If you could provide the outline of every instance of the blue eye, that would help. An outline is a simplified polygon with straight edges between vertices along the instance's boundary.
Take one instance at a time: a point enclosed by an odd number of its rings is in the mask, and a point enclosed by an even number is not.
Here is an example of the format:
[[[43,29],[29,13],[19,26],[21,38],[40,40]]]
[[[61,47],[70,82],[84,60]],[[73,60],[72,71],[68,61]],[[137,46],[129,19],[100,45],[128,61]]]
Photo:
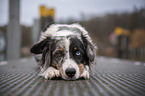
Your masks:
[[[77,57],[78,56],[81,54],[78,50],[76,53]]]

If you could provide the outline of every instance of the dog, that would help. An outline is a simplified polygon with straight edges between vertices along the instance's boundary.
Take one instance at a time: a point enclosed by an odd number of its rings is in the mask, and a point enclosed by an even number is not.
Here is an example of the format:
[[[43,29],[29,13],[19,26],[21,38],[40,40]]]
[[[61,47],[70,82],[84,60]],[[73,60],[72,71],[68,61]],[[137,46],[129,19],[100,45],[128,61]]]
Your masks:
[[[36,55],[36,60],[38,61],[38,65],[40,65],[41,72],[40,75],[45,77],[45,79],[51,79],[57,77],[62,77],[62,79],[67,80],[75,80],[80,78],[89,79],[89,71],[92,65],[94,64],[96,56],[96,46],[93,44],[91,39],[86,30],[79,24],[69,24],[71,25],[63,24],[53,24],[49,25],[44,32],[41,32],[40,41],[35,44],[34,44],[30,50],[30,51]]]

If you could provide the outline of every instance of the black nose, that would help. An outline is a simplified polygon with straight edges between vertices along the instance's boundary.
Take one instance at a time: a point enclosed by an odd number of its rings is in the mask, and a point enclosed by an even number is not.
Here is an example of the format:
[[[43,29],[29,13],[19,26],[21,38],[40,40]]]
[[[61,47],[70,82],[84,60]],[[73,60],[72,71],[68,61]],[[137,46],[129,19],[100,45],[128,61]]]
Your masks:
[[[75,75],[76,71],[74,68],[67,68],[65,71],[66,75],[71,78]]]

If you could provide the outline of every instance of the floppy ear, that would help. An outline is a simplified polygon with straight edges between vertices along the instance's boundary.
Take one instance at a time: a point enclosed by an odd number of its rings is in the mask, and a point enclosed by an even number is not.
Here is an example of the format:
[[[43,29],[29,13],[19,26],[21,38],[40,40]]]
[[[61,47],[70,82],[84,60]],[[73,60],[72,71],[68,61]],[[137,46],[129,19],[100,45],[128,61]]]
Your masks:
[[[96,51],[94,45],[86,39],[87,38],[82,35],[82,39],[84,43],[85,47],[85,49],[87,56],[89,59],[89,61],[93,62],[95,58]]]
[[[51,54],[53,53],[51,51],[52,47],[52,42],[49,42],[49,45],[45,47],[44,48],[42,52],[42,57],[40,61],[40,63],[42,67],[41,71],[42,70],[43,71],[47,69],[45,68],[48,68],[51,64],[52,59],[51,61],[52,58]]]
[[[46,44],[46,42],[44,41],[42,41],[32,46],[32,48],[30,50],[31,53],[37,54],[41,54],[43,49],[44,49],[44,48]]]
[[[91,62],[93,62],[95,57],[95,50],[93,46],[90,42],[87,42],[86,50],[87,56]]]
[[[49,38],[51,37],[47,37],[47,38],[42,41],[41,41],[36,44],[30,49],[31,53],[38,54],[42,54],[42,56],[39,62],[40,66],[42,67],[42,71],[43,71],[50,66],[51,62],[51,50],[53,45],[55,41],[55,40]]]
[[[43,51],[45,47],[49,45],[50,38],[46,38],[45,40],[39,42],[32,46],[32,48],[30,50],[31,53],[38,54],[42,54]]]

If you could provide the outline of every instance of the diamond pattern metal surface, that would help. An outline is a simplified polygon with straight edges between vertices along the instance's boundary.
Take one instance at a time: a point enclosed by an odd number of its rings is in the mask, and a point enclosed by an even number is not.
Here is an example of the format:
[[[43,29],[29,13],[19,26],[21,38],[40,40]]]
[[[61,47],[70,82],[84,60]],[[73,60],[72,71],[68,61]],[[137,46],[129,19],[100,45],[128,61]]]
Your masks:
[[[8,64],[2,64],[2,61],[0,64],[0,96],[144,96],[145,94],[145,63],[143,62],[138,62],[125,60],[121,60],[112,58],[98,57],[97,61],[96,70],[94,73],[92,73],[89,80],[78,80],[74,81],[56,80],[46,80],[38,75],[39,74],[39,70],[37,68],[36,63],[33,58],[27,59],[23,59],[16,61],[11,61],[6,63]]]

